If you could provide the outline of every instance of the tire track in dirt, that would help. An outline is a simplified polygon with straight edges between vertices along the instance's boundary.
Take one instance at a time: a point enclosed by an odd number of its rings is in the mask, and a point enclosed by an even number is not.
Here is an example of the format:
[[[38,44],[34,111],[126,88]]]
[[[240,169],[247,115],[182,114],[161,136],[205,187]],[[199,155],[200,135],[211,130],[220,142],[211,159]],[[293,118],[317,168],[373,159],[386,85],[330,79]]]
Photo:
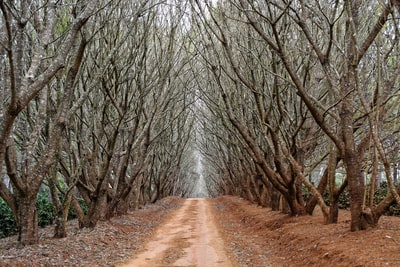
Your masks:
[[[152,239],[147,243],[143,252],[122,266],[126,267],[139,266],[190,266],[205,267],[211,266],[222,267],[233,266],[226,254],[223,242],[215,225],[212,210],[207,199],[186,199],[184,205],[173,213],[167,221],[157,229]]]

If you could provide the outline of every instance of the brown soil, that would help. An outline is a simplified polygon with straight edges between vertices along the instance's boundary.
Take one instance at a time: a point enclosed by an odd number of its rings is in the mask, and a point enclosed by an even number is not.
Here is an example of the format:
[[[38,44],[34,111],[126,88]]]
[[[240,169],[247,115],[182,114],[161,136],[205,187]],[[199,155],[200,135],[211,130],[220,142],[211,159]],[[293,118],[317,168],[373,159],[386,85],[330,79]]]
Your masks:
[[[152,239],[146,245],[144,251],[133,259],[128,261],[122,266],[127,267],[146,266],[150,267],[157,266],[188,266],[207,267],[211,266],[220,267],[227,267],[237,265],[232,263],[226,255],[223,242],[220,237],[213,219],[214,217],[209,206],[209,200],[203,199],[187,199],[182,207],[178,210],[172,213],[166,223],[159,227]]]
[[[324,226],[322,216],[317,210],[314,216],[293,217],[258,206],[236,197],[226,196],[220,198],[205,200],[193,199],[189,200],[169,198],[122,217],[114,218],[110,221],[102,222],[94,229],[78,229],[74,220],[69,226],[69,237],[62,239],[51,239],[53,227],[40,230],[40,244],[18,249],[16,237],[0,239],[0,266],[122,266],[127,263],[133,266],[400,266],[400,217],[382,217],[377,228],[359,232],[349,232],[349,214],[346,210],[340,212],[338,224]]]
[[[233,253],[240,266],[400,266],[400,217],[382,217],[377,228],[357,232],[350,232],[349,228],[350,214],[346,211],[340,211],[338,224],[324,225],[322,215],[318,209],[313,216],[293,217],[258,206],[236,197],[225,196],[212,200],[216,216],[216,221],[219,226],[220,232],[224,239],[228,252]]]
[[[147,205],[142,209],[132,212],[126,216],[116,217],[108,221],[102,221],[93,229],[79,229],[77,220],[70,221],[68,225],[68,237],[60,239],[52,238],[55,227],[47,227],[39,230],[40,242],[36,245],[18,248],[17,236],[0,239],[0,267],[7,266],[13,267],[26,266],[96,266],[115,266],[115,264],[133,256],[139,250],[142,248],[144,242],[151,237],[154,230],[164,221],[166,216],[182,204],[182,200],[175,198],[167,198],[152,205]]]

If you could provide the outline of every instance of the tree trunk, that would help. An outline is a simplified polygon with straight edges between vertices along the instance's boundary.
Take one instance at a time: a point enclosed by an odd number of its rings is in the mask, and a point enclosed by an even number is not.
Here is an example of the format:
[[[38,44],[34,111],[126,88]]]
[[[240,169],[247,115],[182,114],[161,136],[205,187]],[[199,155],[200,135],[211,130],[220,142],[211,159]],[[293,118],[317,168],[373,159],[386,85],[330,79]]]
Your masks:
[[[279,207],[278,211],[279,210],[283,213],[287,214],[291,214],[291,215],[293,214],[290,206],[289,205],[288,201],[287,200],[283,195],[284,194],[280,194],[279,197]]]
[[[63,204],[60,199],[60,195],[56,186],[57,180],[57,166],[55,163],[50,169],[48,183],[50,189],[51,197],[53,205],[56,215],[54,233],[54,238],[63,238],[67,236],[66,229],[66,222],[67,218],[64,219],[64,210],[66,202],[69,199],[64,199],[64,200]],[[68,204],[68,208],[69,210],[69,202]],[[67,211],[67,216],[68,214],[68,210]]]
[[[158,189],[154,190],[149,201],[151,203],[155,203],[159,198],[160,194]]]
[[[330,204],[328,216],[326,217],[325,218],[326,223],[329,224],[337,223],[338,219],[338,201],[340,193],[337,192],[336,185],[336,178],[337,156],[337,152],[336,148],[332,147],[329,154],[327,170],[329,186],[328,185],[329,191],[329,198]]]
[[[134,192],[134,187],[132,186],[130,186],[129,192],[126,194],[118,204],[116,209],[116,213],[118,216],[123,215],[128,213],[131,202]]]
[[[138,209],[140,200],[142,196],[141,191],[143,178],[143,174],[140,174],[137,180],[136,190],[135,195],[133,206],[134,210]]]
[[[375,227],[377,225],[380,218],[389,208],[392,204],[396,203],[395,198],[393,195],[394,194],[390,194],[384,198],[374,209],[368,209],[364,210],[363,215],[367,222],[369,226]],[[397,193],[400,193],[400,187],[397,187]]]
[[[17,219],[19,231],[18,241],[22,246],[35,244],[39,241],[38,234],[38,217],[36,203],[36,195],[27,195],[29,196],[18,197],[18,214]]]
[[[62,208],[57,211],[57,216],[55,224],[54,237],[57,238],[63,238],[67,236],[67,231],[66,227],[67,225],[68,215],[72,198],[72,197],[71,193],[67,193],[66,199],[65,199],[63,203]]]
[[[312,195],[306,203],[305,208],[306,208],[306,212],[310,215],[312,215],[316,205],[318,204],[317,196],[316,195]],[[323,175],[317,188],[318,192],[322,195],[324,192],[327,186],[328,182],[328,172],[329,171],[325,170]]]
[[[371,209],[374,205],[374,198],[377,185],[377,181],[378,165],[378,155],[376,147],[374,147],[373,158],[373,162],[371,175],[370,184],[369,194],[368,201],[368,205]]]
[[[132,196],[133,192],[134,191],[130,191],[130,192],[127,197],[127,198],[119,202],[116,208],[116,214],[117,216],[121,216],[127,214],[129,210],[130,205],[130,200]]]
[[[340,82],[341,88],[340,94],[341,98],[340,125],[343,143],[342,147],[337,149],[341,152],[346,171],[349,189],[351,218],[351,231],[357,231],[365,229],[362,223],[362,219],[364,187],[364,178],[361,169],[361,160],[356,150],[353,122],[353,116],[355,111],[354,102],[355,97],[353,92],[357,92],[357,64],[356,60],[358,56],[357,46],[356,42],[357,30],[360,24],[359,19],[359,13],[360,1],[347,1],[346,4],[348,18],[346,22],[347,26],[345,35],[345,39],[347,51],[346,53],[347,61],[344,67],[342,79]]]
[[[345,167],[348,180],[350,201],[351,221],[351,231],[365,230],[365,227],[362,223],[362,209],[364,189],[364,179],[362,175],[361,170],[360,162],[358,156],[353,152],[355,151],[348,150],[344,158]]]
[[[286,211],[284,207],[284,210],[282,210],[286,213],[287,212],[290,212],[290,215],[293,216],[301,216],[306,214],[306,211],[304,206],[300,204],[297,198],[297,194],[294,192],[290,192],[291,190],[290,191],[289,189],[289,194],[285,195],[283,195],[289,208],[290,209]]]
[[[280,204],[281,194],[278,190],[274,189],[272,189],[271,196],[271,209],[274,211],[279,211],[280,207]]]
[[[75,211],[76,215],[78,219],[79,224],[79,228],[82,228],[87,224],[86,219],[87,219],[83,210],[79,203],[79,202],[75,196],[72,196],[72,198],[71,202],[72,206]]]
[[[89,208],[89,211],[87,215],[86,225],[83,226],[89,228],[94,228],[97,224],[98,221],[104,218],[106,209],[107,207],[107,193],[105,192],[100,192],[100,193],[96,199],[96,201],[93,201],[92,204],[93,206]]]
[[[247,175],[246,180],[244,183],[244,188],[246,196],[246,199],[250,201],[252,203],[256,203],[255,198],[251,190],[251,182],[250,180],[252,175],[250,174],[251,175]]]
[[[261,191],[260,201],[260,205],[263,207],[271,207],[271,202],[268,195],[268,189],[263,183],[261,186],[260,192]]]
[[[124,182],[123,179],[119,179],[123,181],[121,181],[115,194],[115,195],[107,205],[107,210],[105,215],[105,219],[108,220],[112,218],[113,216],[126,214],[129,208],[129,201],[133,190],[133,186],[130,184]]]
[[[338,222],[338,217],[339,209],[338,202],[338,198],[335,198],[333,195],[330,200],[330,204],[328,217],[326,223],[329,224],[333,224]]]
[[[345,96],[342,102],[342,109],[340,114],[341,122],[341,127],[343,142],[342,152],[341,150],[343,162],[345,166],[349,189],[351,218],[351,231],[365,230],[365,228],[362,224],[362,215],[364,195],[364,188],[365,186],[361,168],[361,161],[355,146],[353,123],[353,105],[352,100]],[[352,88],[354,88],[354,78],[345,77],[344,81],[343,88],[347,88],[344,93],[346,93]]]
[[[256,198],[258,204],[262,206],[263,205],[261,197],[262,188],[262,184],[259,177],[258,176],[262,174],[257,174],[255,175],[250,175],[249,179],[251,179],[251,186],[253,189],[255,198]]]

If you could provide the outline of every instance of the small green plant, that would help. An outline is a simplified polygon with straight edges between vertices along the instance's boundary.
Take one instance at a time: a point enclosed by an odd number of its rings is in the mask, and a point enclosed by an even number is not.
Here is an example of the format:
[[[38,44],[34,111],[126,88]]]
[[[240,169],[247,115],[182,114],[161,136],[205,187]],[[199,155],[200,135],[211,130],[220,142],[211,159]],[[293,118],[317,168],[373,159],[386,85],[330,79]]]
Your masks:
[[[379,187],[375,192],[374,196],[374,200],[375,204],[379,203],[381,201],[389,194],[390,190],[386,181],[382,181],[384,182],[381,182]],[[392,204],[389,208],[385,215],[392,216],[400,216],[400,207],[396,204]]]
[[[53,224],[55,217],[53,205],[49,198],[49,192],[48,188],[43,188],[37,196],[37,202],[38,224],[41,228],[42,227]],[[16,220],[11,210],[6,203],[1,197],[0,199],[0,238],[2,238],[16,234],[18,232],[18,228]]]
[[[0,200],[0,215],[1,213],[0,220],[0,238],[2,238],[16,234],[18,231],[16,221],[13,214],[11,210],[6,203],[1,197]]]
[[[374,195],[374,203],[377,204],[383,200],[390,192],[388,185],[386,181],[382,181],[384,182],[381,182]],[[340,209],[346,209],[350,207],[350,203],[348,190],[347,187],[339,197],[338,204]],[[396,204],[392,204],[386,212],[385,215],[390,216],[400,216],[400,207]],[[307,188],[303,186],[303,194],[304,198],[306,201],[310,198],[311,194]],[[329,205],[329,195],[328,191],[325,191],[323,195],[326,204]]]
[[[41,227],[45,227],[45,226],[53,224],[53,223],[55,219],[55,214],[53,204],[50,199],[50,193],[48,188],[43,188],[37,197],[37,203],[38,221],[38,225]]]
[[[86,203],[83,199],[79,198],[81,199],[78,199],[79,204],[81,207],[85,215],[88,211],[88,207]],[[68,213],[68,220],[69,220],[77,218],[75,210],[74,210],[71,206]]]

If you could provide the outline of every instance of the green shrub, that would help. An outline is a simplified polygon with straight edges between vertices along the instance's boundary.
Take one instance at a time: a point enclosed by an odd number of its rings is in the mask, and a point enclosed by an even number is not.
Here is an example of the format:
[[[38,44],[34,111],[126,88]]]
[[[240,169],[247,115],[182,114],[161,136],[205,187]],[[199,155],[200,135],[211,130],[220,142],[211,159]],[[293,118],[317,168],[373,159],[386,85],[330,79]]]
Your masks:
[[[38,221],[38,225],[41,227],[45,227],[45,226],[53,224],[53,223],[55,219],[55,213],[53,204],[50,199],[50,193],[48,188],[43,188],[37,197],[37,205]]]
[[[38,224],[41,228],[53,224],[56,216],[54,206],[51,200],[49,188],[43,187],[37,196],[37,202]],[[0,198],[0,238],[2,238],[16,234],[18,231],[17,223],[11,210],[2,198]],[[86,204],[83,199],[79,199],[79,202],[86,215],[88,208]],[[68,214],[68,220],[76,218],[75,212],[71,207]]]
[[[374,204],[378,204],[380,202],[387,196],[389,191],[388,184],[386,181],[384,181],[380,183],[379,188],[375,191],[374,196]],[[369,192],[369,187],[368,190]]]
[[[18,231],[16,221],[13,214],[11,210],[6,203],[1,197],[0,200],[0,215],[1,213],[0,220],[0,238],[2,238],[16,234]]]
[[[388,185],[386,181],[382,181],[384,182],[381,182],[379,187],[375,192],[374,197],[374,201],[375,205],[377,204],[385,198],[390,192]],[[339,196],[339,208],[342,209],[346,209],[350,207],[350,203],[348,189],[346,188],[343,193]],[[392,204],[386,212],[385,215],[390,216],[400,216],[400,207],[396,204]],[[306,201],[310,198],[311,194],[308,189],[304,185],[303,187],[303,194],[305,201]],[[327,191],[325,191],[323,195],[326,204],[329,205],[329,195]],[[368,193],[368,189],[367,187],[367,191]]]
[[[85,201],[81,198],[79,199],[78,200],[78,201],[85,215],[88,211],[88,207]],[[69,220],[77,218],[75,210],[71,206],[69,210],[68,217],[67,216],[68,220]]]
[[[350,207],[350,201],[348,189],[346,188],[339,197],[338,204],[339,208],[342,209],[346,209]]]
[[[42,227],[53,224],[55,217],[53,205],[49,198],[49,189],[44,189],[38,194],[37,199],[38,226]],[[2,238],[16,234],[18,230],[17,224],[14,216],[11,210],[2,198],[0,198],[0,238]]]
[[[388,194],[389,194],[390,190],[386,181],[382,181],[384,182],[381,182],[379,188],[375,191],[374,198],[374,203],[376,204],[383,200]],[[400,216],[400,207],[395,203],[390,206],[388,211],[386,211],[385,215],[392,216]]]

